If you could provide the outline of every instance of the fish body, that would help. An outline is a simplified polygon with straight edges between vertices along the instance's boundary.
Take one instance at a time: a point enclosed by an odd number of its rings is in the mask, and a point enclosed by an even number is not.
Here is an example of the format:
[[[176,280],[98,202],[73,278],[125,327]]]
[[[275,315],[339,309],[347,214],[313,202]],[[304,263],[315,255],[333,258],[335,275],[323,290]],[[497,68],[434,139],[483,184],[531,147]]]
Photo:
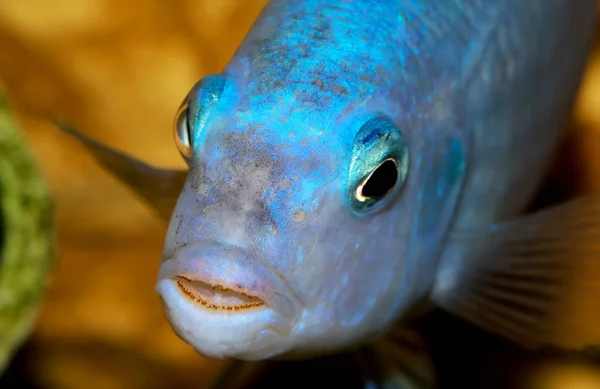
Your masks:
[[[542,1],[517,6],[517,1],[491,5],[484,1],[451,2],[383,1],[271,1],[221,75],[208,76],[193,89],[184,105],[191,153],[188,178],[173,214],[166,242],[158,290],[179,333],[197,346],[203,354],[258,359],[296,350],[335,350],[355,341],[377,337],[428,295],[436,279],[444,241],[452,226],[484,227],[520,213],[537,188],[569,112],[580,79],[594,25],[591,1]],[[193,312],[195,302],[179,303],[180,288],[194,289],[188,280],[198,277],[215,286],[235,287],[279,308],[240,314],[239,322],[224,313]],[[387,157],[391,147],[401,147],[400,154],[408,160],[405,172],[398,172],[398,190],[382,200],[384,208],[368,211],[352,205],[355,187],[352,174],[361,179]],[[402,139],[402,146],[366,145],[365,139],[388,127]],[[220,326],[231,326],[229,331],[213,333]],[[464,246],[462,255],[469,255],[470,247]]]
[[[274,0],[270,1],[223,72],[202,78],[186,97],[176,117],[176,142],[190,169],[184,172],[159,170],[77,134],[98,159],[165,215],[172,212],[156,288],[175,332],[204,356],[245,359],[294,358],[337,352],[379,339],[395,325],[411,318],[423,305],[438,306],[525,346],[552,344],[575,348],[600,342],[599,332],[588,327],[579,340],[559,336],[538,326],[562,320],[557,307],[571,290],[562,267],[589,268],[600,279],[597,251],[590,261],[566,259],[577,255],[574,242],[589,243],[589,228],[598,222],[597,198],[578,201],[531,216],[521,215],[538,188],[571,110],[595,30],[596,6],[595,0],[413,1]],[[543,250],[525,255],[514,249],[525,244],[543,246],[555,243],[551,262]],[[526,311],[513,308],[528,298]],[[585,229],[578,221],[584,216],[590,219]],[[500,277],[509,275],[516,281],[513,285]],[[161,183],[148,181],[154,174]],[[586,292],[600,292],[591,285]],[[551,283],[541,276],[551,274]]]

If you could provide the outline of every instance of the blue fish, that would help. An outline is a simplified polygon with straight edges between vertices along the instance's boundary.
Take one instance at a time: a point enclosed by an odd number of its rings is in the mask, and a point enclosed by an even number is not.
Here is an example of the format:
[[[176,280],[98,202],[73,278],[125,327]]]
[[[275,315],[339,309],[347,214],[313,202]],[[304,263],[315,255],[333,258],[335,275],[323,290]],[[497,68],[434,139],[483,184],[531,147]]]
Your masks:
[[[161,169],[103,145],[62,124],[64,129],[80,139],[101,163],[170,220],[156,288],[175,333],[206,357],[248,360],[291,359],[334,353],[385,338],[406,322],[436,306],[529,349],[548,345],[577,351],[600,343],[600,197],[593,195],[526,215],[525,210],[541,183],[571,112],[596,28],[596,0],[459,0],[455,1],[391,0],[277,0],[270,1],[222,73],[204,76],[186,96],[175,119],[175,143],[190,168],[185,171]],[[574,285],[575,275],[588,276]]]

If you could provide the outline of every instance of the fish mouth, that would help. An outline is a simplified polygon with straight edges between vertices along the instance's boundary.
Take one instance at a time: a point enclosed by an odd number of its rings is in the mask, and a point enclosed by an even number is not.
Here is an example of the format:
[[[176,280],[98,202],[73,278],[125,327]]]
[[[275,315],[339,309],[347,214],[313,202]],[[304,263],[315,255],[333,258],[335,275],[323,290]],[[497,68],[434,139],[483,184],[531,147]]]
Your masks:
[[[302,305],[282,276],[266,265],[251,253],[239,247],[208,242],[191,244],[178,249],[171,258],[161,264],[156,289],[169,310],[178,309],[183,297],[191,308],[184,312],[188,315],[192,314],[190,309],[207,317],[218,326],[217,320],[224,326],[234,326],[238,323],[253,323],[253,326],[239,327],[239,331],[249,332],[251,327],[259,330],[270,329],[281,335],[289,334],[298,319]]]
[[[211,285],[205,282],[178,275],[175,280],[181,292],[189,298],[205,308],[220,311],[239,311],[261,307],[265,305],[264,301],[259,297],[247,294],[245,291],[232,289],[221,285]]]

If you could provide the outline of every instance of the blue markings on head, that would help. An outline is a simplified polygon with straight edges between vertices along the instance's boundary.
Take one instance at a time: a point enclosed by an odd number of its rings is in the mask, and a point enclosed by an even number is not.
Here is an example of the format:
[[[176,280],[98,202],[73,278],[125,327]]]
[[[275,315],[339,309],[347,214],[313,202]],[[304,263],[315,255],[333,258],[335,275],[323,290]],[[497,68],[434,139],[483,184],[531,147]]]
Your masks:
[[[247,133],[254,150],[262,149],[272,161],[277,160],[277,175],[270,178],[269,186],[264,188],[262,197],[280,231],[293,224],[292,213],[300,211],[312,212],[318,206],[322,195],[338,194],[341,205],[345,191],[348,167],[357,127],[351,123],[356,112],[366,112],[365,104],[374,97],[388,95],[400,60],[391,47],[398,43],[381,28],[381,24],[396,22],[383,19],[375,25],[356,20],[357,5],[339,3],[339,7],[324,6],[320,1],[308,0],[303,2],[287,3],[281,10],[264,13],[258,27],[253,29],[226,69],[226,74],[234,75],[240,97],[235,110],[221,127],[223,131],[240,134]],[[266,7],[279,8],[280,4],[274,1]],[[244,163],[244,157],[240,156],[234,163]],[[373,50],[373,44],[381,45],[381,49]]]
[[[191,141],[193,146],[203,144],[203,139],[206,135],[204,129],[206,128],[209,119],[219,101],[227,83],[227,79],[221,75],[210,75],[201,79],[188,94],[189,103],[188,114],[188,126],[193,129],[193,133]]]
[[[424,79],[418,74],[431,69],[423,69],[422,56],[417,59],[414,49],[424,37],[415,31],[409,31],[407,22],[417,14],[410,9],[399,12],[402,6],[396,2],[339,2],[334,5],[315,0],[294,2],[271,2],[228,65],[224,74],[207,76],[195,88],[190,103],[190,127],[194,128],[194,150],[218,179],[234,181],[239,170],[221,167],[223,161],[239,166],[261,161],[255,168],[249,167],[244,171],[250,173],[253,169],[267,177],[260,194],[261,200],[280,230],[293,223],[292,214],[298,211],[309,212],[317,207],[324,189],[342,199],[348,191],[348,170],[352,161],[357,129],[356,120],[377,112],[393,119],[399,115],[410,115],[419,100],[430,101],[430,96],[417,92]],[[377,159],[387,147],[363,155],[375,165],[359,169],[360,173],[370,172],[382,161]],[[378,143],[384,131],[380,129],[365,136],[363,147]],[[403,174],[405,155],[401,140],[395,147],[395,158]]]
[[[388,132],[383,130],[385,129],[377,126],[374,131],[369,132],[361,141],[362,145],[367,146],[371,145],[374,141],[380,138],[385,134]]]
[[[348,113],[352,109],[360,106],[374,97],[388,94],[396,80],[402,76],[398,71],[402,66],[402,56],[398,54],[397,37],[389,35],[389,31],[397,30],[396,23],[402,23],[399,18],[389,18],[390,6],[382,7],[365,2],[328,4],[314,0],[296,2],[270,3],[258,23],[227,68],[227,72],[248,75],[243,92],[246,98],[249,109],[260,106],[265,115],[272,116],[275,121],[301,121],[321,130],[328,121],[334,121]],[[358,13],[364,13],[364,18],[355,18]]]

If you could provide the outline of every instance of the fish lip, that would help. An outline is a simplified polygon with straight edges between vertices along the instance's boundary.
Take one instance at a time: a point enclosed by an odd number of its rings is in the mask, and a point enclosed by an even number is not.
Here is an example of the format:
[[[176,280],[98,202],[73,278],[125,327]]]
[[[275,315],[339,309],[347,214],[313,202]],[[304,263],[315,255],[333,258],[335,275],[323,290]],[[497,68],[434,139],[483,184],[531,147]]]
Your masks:
[[[278,317],[277,323],[273,323],[274,329],[278,332],[288,333],[296,322],[300,313],[301,303],[295,295],[287,282],[282,276],[259,260],[254,254],[240,247],[213,242],[203,242],[186,245],[176,250],[172,256],[161,264],[158,276],[158,281],[167,280],[177,283],[180,279],[202,282],[206,284],[245,293],[250,296],[260,299],[264,304],[256,308],[265,307],[274,311]],[[254,310],[250,308],[243,311],[250,313]]]

